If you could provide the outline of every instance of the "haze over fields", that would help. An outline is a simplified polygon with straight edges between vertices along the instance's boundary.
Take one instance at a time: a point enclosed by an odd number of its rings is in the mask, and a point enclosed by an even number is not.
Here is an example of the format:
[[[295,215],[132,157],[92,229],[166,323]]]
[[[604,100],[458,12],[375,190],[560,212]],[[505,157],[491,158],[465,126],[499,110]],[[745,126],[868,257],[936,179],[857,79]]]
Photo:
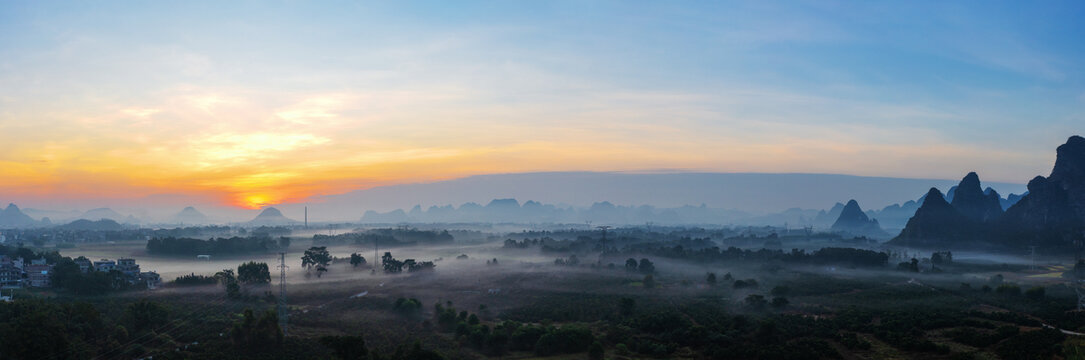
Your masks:
[[[0,359],[385,360],[566,359],[609,360],[682,359],[953,359],[1085,359],[1085,136],[1085,1],[632,1],[628,0],[464,1],[405,0],[209,1],[0,1]]]

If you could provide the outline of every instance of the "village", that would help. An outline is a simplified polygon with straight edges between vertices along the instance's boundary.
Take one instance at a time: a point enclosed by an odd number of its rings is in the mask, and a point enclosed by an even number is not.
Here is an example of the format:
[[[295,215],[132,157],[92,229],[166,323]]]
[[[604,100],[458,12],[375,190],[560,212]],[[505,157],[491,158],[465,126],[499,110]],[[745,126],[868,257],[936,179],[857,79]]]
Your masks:
[[[45,257],[31,258],[2,255],[0,259],[0,291],[0,300],[11,301],[11,294],[15,289],[30,288],[53,288],[53,271],[56,264],[51,262]],[[121,258],[114,261],[109,259],[91,260],[84,257],[79,257],[73,260],[78,266],[81,273],[99,272],[113,274],[124,281],[126,285],[135,288],[144,286],[148,289],[156,289],[161,283],[161,277],[154,271],[142,271],[135,259],[127,258]]]

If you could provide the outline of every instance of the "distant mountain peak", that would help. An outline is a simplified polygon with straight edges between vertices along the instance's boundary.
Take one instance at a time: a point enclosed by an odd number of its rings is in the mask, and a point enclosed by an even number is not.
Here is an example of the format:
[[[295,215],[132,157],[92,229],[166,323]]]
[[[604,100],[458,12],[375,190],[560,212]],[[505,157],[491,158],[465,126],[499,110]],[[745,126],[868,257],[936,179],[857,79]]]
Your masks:
[[[856,200],[853,199],[848,201],[841,211],[839,216],[830,229],[834,231],[838,231],[873,237],[884,237],[888,235],[881,228],[877,221],[869,218],[863,211]]]
[[[263,226],[288,225],[298,223],[298,221],[285,217],[281,211],[273,207],[267,207],[257,216],[253,220],[249,221],[249,225]]]
[[[932,204],[932,206],[939,206],[940,204],[944,204],[949,205],[942,193],[942,192],[937,189],[932,187],[928,192],[923,198],[923,202],[921,207],[926,206],[929,204]]]
[[[283,215],[279,209],[272,207],[267,207],[257,216],[260,217],[282,217]]]
[[[974,220],[981,221],[992,221],[1003,213],[1000,198],[993,190],[986,195],[982,189],[980,180],[978,176],[975,172],[970,172],[961,180],[951,201],[951,205],[964,215]]]
[[[188,206],[183,208],[180,212],[173,216],[172,220],[179,223],[200,224],[207,223],[207,217],[201,212],[192,206]]]
[[[32,227],[38,225],[39,223],[29,216],[24,213],[14,203],[10,203],[4,210],[0,211],[0,226],[5,227],[14,227],[18,228],[25,227]]]
[[[97,208],[89,210],[80,216],[80,218],[90,220],[110,219],[118,222],[123,221],[125,217],[119,213],[109,208],[102,207],[104,208]]]

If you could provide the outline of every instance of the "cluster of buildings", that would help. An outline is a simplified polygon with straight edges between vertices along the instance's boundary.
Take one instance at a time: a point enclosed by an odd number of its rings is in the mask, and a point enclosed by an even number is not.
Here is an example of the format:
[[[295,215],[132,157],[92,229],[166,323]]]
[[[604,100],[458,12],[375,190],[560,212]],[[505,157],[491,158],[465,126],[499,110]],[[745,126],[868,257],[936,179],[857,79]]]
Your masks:
[[[35,287],[46,288],[52,286],[51,277],[54,265],[48,264],[44,258],[33,259],[28,263],[23,259],[13,259],[7,256],[0,256],[0,287],[6,289],[24,287]],[[103,259],[94,261],[81,257],[74,260],[82,273],[88,273],[92,271],[103,272],[118,271],[130,285],[145,284],[149,289],[153,289],[161,284],[161,277],[155,272],[141,272],[140,267],[134,259],[124,258],[116,260]]]
[[[23,259],[13,259],[3,255],[0,259],[0,287],[7,289],[21,287],[50,287],[51,283],[50,279],[53,265],[47,264],[45,258],[37,259],[33,259],[28,263]]]

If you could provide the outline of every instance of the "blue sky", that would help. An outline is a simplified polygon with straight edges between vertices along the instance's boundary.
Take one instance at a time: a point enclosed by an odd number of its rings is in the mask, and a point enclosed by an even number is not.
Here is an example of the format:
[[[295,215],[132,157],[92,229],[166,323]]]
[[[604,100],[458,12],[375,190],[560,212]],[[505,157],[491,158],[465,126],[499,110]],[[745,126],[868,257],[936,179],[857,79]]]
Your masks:
[[[1056,147],[1085,125],[1085,24],[1085,2],[767,2],[326,2],[7,2],[0,5],[0,140],[12,150],[0,156],[4,186],[47,197],[106,192],[117,196],[177,192],[221,198],[230,203],[254,206],[385,184],[445,179],[484,173],[581,170],[645,171],[802,172],[954,179],[974,169],[986,180],[1021,183],[1050,170]]]

